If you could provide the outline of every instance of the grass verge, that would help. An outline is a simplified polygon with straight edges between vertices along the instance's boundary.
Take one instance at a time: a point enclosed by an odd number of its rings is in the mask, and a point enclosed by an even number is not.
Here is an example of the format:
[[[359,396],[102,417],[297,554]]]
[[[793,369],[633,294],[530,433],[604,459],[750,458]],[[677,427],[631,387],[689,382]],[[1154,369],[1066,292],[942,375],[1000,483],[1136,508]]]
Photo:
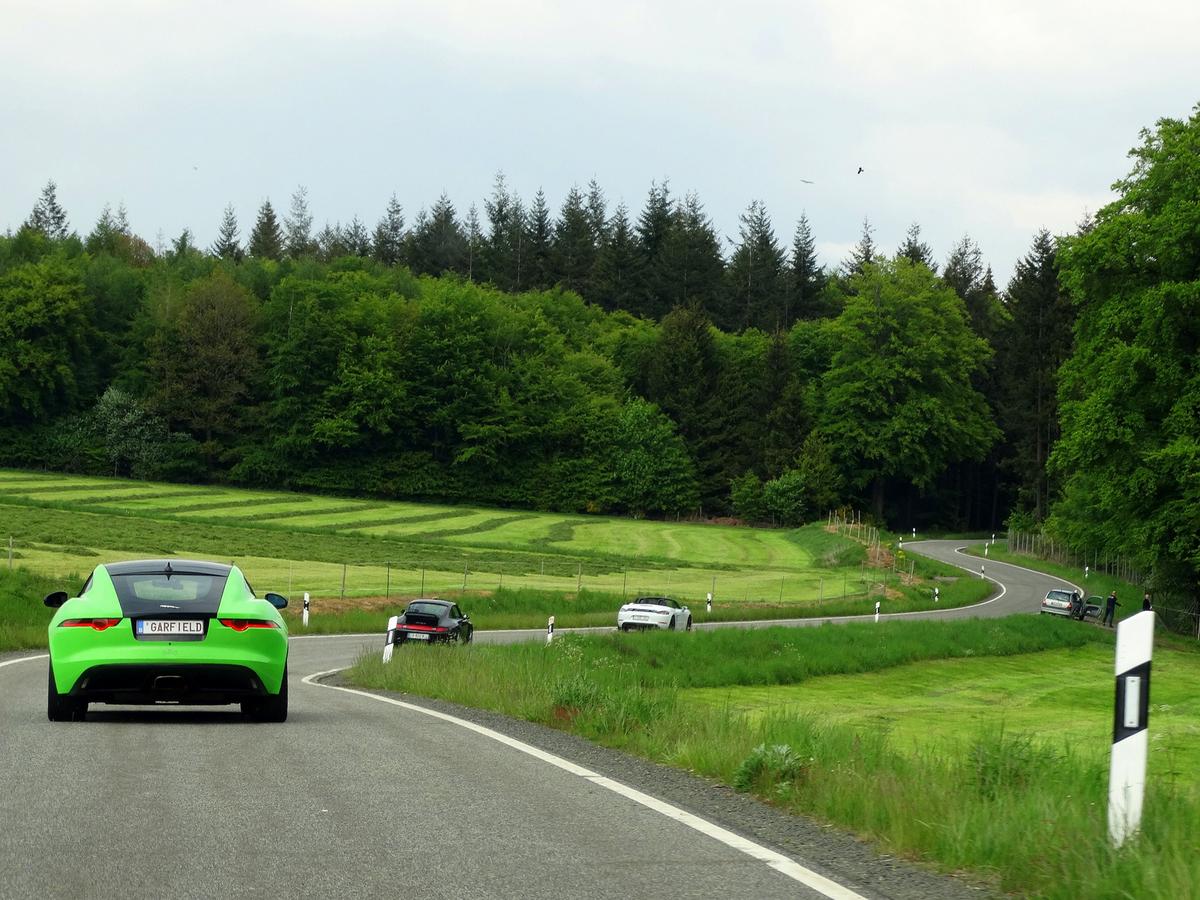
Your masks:
[[[47,594],[61,587],[57,582],[18,568],[11,569],[0,569],[0,651],[6,651],[42,648],[46,646],[47,633],[46,629],[53,612],[42,604],[42,600]]]

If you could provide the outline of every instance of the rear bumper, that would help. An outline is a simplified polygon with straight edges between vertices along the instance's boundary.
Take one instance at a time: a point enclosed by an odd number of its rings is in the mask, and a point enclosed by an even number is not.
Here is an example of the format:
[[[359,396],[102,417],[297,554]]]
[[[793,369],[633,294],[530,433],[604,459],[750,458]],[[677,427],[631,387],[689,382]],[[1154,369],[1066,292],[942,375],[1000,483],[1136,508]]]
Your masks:
[[[1071,617],[1073,612],[1069,609],[1064,609],[1052,607],[1041,606],[1039,610],[1043,613],[1056,615],[1066,617]]]
[[[191,664],[151,663],[147,664],[113,664],[93,666],[81,675],[69,693],[72,697],[92,703],[129,704],[151,704],[160,702],[213,705],[227,704],[267,696],[268,692],[262,681],[253,670],[245,666],[221,664]]]
[[[88,628],[49,628],[49,649],[56,688],[59,693],[76,695],[77,689],[90,690],[81,684],[88,673],[148,670],[168,674],[176,672],[192,673],[191,682],[204,685],[203,673],[210,673],[221,690],[229,689],[219,674],[224,670],[243,670],[250,673],[267,694],[275,695],[280,691],[288,653],[287,634],[281,629],[253,629],[239,634],[214,622],[202,640],[184,641],[145,641],[134,638],[131,622],[125,621],[100,633]]]

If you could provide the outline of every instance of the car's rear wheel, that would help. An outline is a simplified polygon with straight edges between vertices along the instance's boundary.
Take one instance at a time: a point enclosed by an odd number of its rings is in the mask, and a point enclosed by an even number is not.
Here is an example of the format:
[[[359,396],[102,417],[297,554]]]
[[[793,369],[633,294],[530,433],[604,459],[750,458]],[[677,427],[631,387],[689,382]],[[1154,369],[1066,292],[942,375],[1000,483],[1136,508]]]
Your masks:
[[[691,631],[693,626],[693,621],[690,615],[687,620],[686,627],[686,631]]]
[[[285,667],[279,693],[259,700],[242,702],[242,712],[255,721],[262,722],[285,722],[288,714],[288,673]]]
[[[671,616],[668,626],[668,630],[675,630],[676,626],[676,621],[675,616]]]
[[[52,666],[48,666],[48,679],[47,712],[49,721],[82,721],[86,715],[87,703],[68,696],[64,696],[58,693]]]
[[[632,629],[632,627],[629,623],[625,623],[620,626],[620,630],[628,634]]]

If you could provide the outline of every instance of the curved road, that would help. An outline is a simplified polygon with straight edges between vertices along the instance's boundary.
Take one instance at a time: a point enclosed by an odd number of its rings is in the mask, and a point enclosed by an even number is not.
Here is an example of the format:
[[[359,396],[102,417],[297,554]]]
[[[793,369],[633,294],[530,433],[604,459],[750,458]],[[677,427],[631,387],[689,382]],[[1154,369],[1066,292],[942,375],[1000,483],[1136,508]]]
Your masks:
[[[362,650],[377,651],[379,636],[294,637],[290,656],[292,716],[286,725],[248,724],[228,708],[196,709],[93,707],[84,723],[48,723],[44,711],[46,668],[44,655],[3,655],[0,666],[0,897],[420,897],[425,898],[944,897],[979,896],[961,885],[877,855],[853,840],[680,773],[608,752],[549,729],[424,701],[419,706],[341,689],[312,677],[350,664]],[[986,574],[1003,581],[1002,597],[974,607],[922,615],[953,617],[1032,611],[1054,578],[991,562]],[[913,550],[953,562],[955,543],[930,541],[907,545]],[[541,632],[480,633],[479,640],[518,641]]]

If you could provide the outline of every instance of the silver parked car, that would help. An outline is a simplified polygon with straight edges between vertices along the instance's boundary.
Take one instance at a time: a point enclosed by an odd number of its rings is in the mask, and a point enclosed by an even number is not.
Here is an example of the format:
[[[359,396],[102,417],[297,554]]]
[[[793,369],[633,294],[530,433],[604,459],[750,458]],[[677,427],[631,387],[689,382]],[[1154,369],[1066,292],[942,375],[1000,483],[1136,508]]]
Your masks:
[[[1088,617],[1098,617],[1101,609],[1098,597],[1089,597],[1086,602],[1078,593],[1062,589],[1051,589],[1041,603],[1040,613],[1056,615],[1082,620]]]

